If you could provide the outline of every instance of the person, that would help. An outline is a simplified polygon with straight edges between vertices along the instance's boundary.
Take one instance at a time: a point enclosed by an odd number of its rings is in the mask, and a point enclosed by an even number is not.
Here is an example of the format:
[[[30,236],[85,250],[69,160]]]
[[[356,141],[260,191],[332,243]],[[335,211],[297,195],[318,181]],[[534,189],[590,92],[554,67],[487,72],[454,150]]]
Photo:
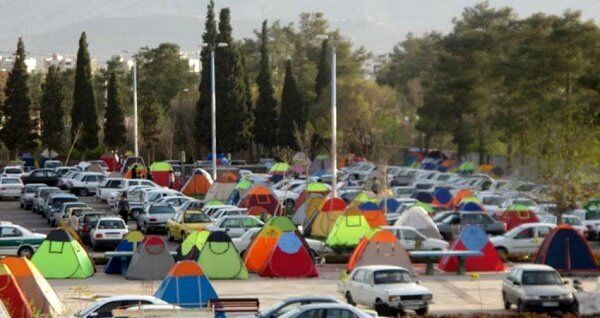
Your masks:
[[[147,180],[153,181],[152,173],[150,172],[148,172],[147,176]]]
[[[173,170],[170,170],[169,173],[169,188],[173,189],[175,184],[175,175]]]
[[[125,191],[120,197],[118,204],[119,215],[121,216],[125,223],[126,225],[128,222],[127,202],[127,194]]]
[[[132,174],[131,172],[131,177],[132,179],[136,179],[138,178],[137,167],[138,166],[134,166],[134,168],[133,166],[131,170]]]

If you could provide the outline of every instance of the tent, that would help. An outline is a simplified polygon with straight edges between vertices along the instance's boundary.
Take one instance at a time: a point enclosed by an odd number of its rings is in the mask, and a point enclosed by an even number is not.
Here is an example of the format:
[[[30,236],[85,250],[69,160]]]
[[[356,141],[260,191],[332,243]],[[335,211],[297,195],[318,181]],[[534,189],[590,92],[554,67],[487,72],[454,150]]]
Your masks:
[[[100,156],[99,160],[101,160],[105,162],[108,167],[110,173],[111,172],[116,172],[120,171],[119,163],[118,158],[114,153],[107,152]]]
[[[267,227],[274,227],[278,229],[283,232],[292,231],[296,231],[297,229],[293,222],[288,217],[284,216],[275,216],[267,220],[267,221],[263,227],[263,229]]]
[[[465,161],[458,166],[457,172],[461,174],[471,174],[475,172],[477,168],[477,166],[473,163],[469,161]]]
[[[300,206],[312,195],[316,195],[318,194],[322,196],[327,196],[330,190],[328,186],[322,183],[315,182],[307,185],[307,187],[300,194],[296,200],[292,211],[297,211]]]
[[[311,193],[295,211],[292,219],[295,224],[299,225],[303,225],[307,224],[309,220],[313,218],[313,217],[320,208],[325,199],[324,196],[318,193]]]
[[[331,231],[338,217],[344,214],[346,206],[345,202],[339,198],[329,198],[323,202],[317,211],[310,216],[309,221],[304,229],[304,235],[319,237],[327,237]]]
[[[486,210],[481,205],[475,202],[464,202],[460,204],[458,208],[458,211],[467,212],[483,212]]]
[[[341,246],[351,247],[356,246],[363,237],[367,237],[371,235],[373,231],[364,215],[360,214],[347,214],[338,217],[332,229],[327,238],[326,243],[329,246]]]
[[[235,187],[231,194],[227,200],[227,204],[236,205],[241,201],[241,199],[245,197],[247,193],[252,187],[253,185],[251,181],[247,180],[241,180]]]
[[[292,169],[295,173],[302,174],[306,174],[307,172],[307,167],[309,167],[311,163],[310,159],[308,157],[305,153],[301,152],[297,152],[292,159],[293,166]]]
[[[309,171],[310,175],[315,176],[322,176],[330,172],[332,163],[330,159],[327,155],[323,154],[315,157],[315,158],[312,162],[309,168]]]
[[[428,213],[431,215],[435,210],[432,205],[418,201],[416,203],[411,206],[412,207],[417,206],[422,208]]]
[[[0,302],[4,303],[5,307],[9,313],[11,318],[27,318],[34,317],[34,314],[27,297],[21,289],[11,271],[6,265],[0,263]]]
[[[37,269],[27,258],[8,257],[1,260],[1,263],[9,269],[34,312],[40,314],[41,316],[60,317],[65,310],[64,306],[51,286],[48,282]]]
[[[133,254],[129,267],[125,275],[127,279],[138,280],[144,280],[146,281],[163,279],[171,267],[175,263],[164,241],[160,236],[152,235],[147,235],[141,243],[141,247]]]
[[[529,223],[534,223],[539,222],[539,220],[534,212],[529,209],[529,207],[521,205],[512,205],[508,207],[507,206],[506,210],[500,212],[500,213],[497,217],[498,221],[503,221],[506,225],[506,230],[508,231],[522,224]]]
[[[204,200],[209,201],[213,200],[226,201],[230,196],[235,189],[237,183],[230,183],[216,182],[211,185],[204,198]]]
[[[185,183],[181,189],[182,193],[188,196],[202,196],[206,194],[213,183],[212,178],[208,172],[201,168],[197,168],[188,179]]]
[[[92,276],[95,271],[94,265],[82,245],[67,231],[63,229],[56,229],[49,233],[43,242],[32,257],[32,261],[45,278],[86,278]]]
[[[125,174],[125,178],[129,178],[129,179],[133,177],[132,171],[134,168],[138,172],[137,177],[138,178],[144,179],[146,178],[148,174],[148,170],[146,166],[142,163],[140,162],[136,162],[129,166],[129,167]]]
[[[123,269],[129,267],[130,260],[125,260],[120,257],[110,257],[106,266],[105,267],[105,274],[117,274],[121,275],[124,274]],[[120,252],[134,252],[134,244],[123,238],[119,243],[115,250],[115,251]]]
[[[376,231],[371,237],[363,237],[354,250],[347,265],[348,271],[352,271],[356,266],[379,265],[388,265],[401,266],[414,273],[410,257],[406,250],[398,243],[398,238],[389,231],[385,230]]]
[[[297,231],[293,232],[286,232],[280,235],[278,240],[268,259],[265,263],[263,267],[258,273],[261,277],[288,277],[292,278],[311,277],[317,277],[318,273],[311,255],[307,244]]]
[[[216,155],[217,163],[220,166],[225,166],[229,165],[229,161],[226,155],[222,153],[219,153]],[[213,155],[212,153],[211,153],[207,155],[208,156],[204,159],[207,161],[211,161],[212,163]]]
[[[257,272],[261,270],[270,255],[276,244],[280,235],[285,232],[292,232],[297,230],[296,226],[291,221],[289,218],[281,216],[276,216],[269,219],[255,237],[247,249],[244,254],[244,263],[248,270],[252,272]]]
[[[447,188],[441,187],[436,189],[435,189],[432,194],[433,197],[432,204],[433,205],[437,207],[445,208],[449,205],[452,198],[452,194],[451,193]]]
[[[269,173],[273,175],[274,174],[284,175],[290,168],[290,165],[284,162],[277,162],[279,163],[275,163],[269,170]]]
[[[459,206],[461,202],[464,198],[473,196],[474,195],[472,191],[468,189],[461,189],[456,192],[452,198],[449,203],[449,207],[451,208],[455,208]]]
[[[469,250],[482,252],[484,256],[474,257],[467,257],[465,263],[467,271],[504,271],[504,264],[502,260],[498,255],[494,247],[488,239],[488,236],[482,228],[476,225],[471,225],[463,228],[458,238],[453,242],[448,250],[455,251],[462,251]],[[446,256],[441,258],[438,267],[441,270],[449,272],[458,271],[458,262],[457,257],[450,257]]]
[[[372,202],[365,202],[358,205],[358,209],[364,216],[368,222],[371,228],[375,228],[388,225],[386,218],[383,212],[378,205]]]
[[[399,201],[394,198],[388,198],[383,200],[382,200],[379,205],[380,209],[385,212],[386,210],[387,212],[388,213],[396,213],[400,207],[401,205]]]
[[[170,183],[169,181],[171,172],[173,172],[173,168],[170,163],[166,162],[154,162],[149,167],[150,173],[154,182],[159,185],[164,187],[168,187]],[[179,187],[178,183],[176,178],[173,188],[178,189]]]
[[[270,215],[278,215],[282,214],[283,209],[273,192],[266,187],[260,185],[256,185],[247,193],[246,197],[242,199],[238,206],[242,208],[248,208],[249,210],[253,207],[261,207],[265,209]]]
[[[396,221],[394,225],[397,226],[406,226],[415,228],[418,231],[429,238],[442,239],[442,237],[435,223],[429,215],[426,210],[419,206],[414,206],[404,211]]]
[[[224,231],[212,231],[208,236],[200,252],[198,262],[202,268],[206,276],[211,279],[248,279],[248,272],[244,264],[230,238]]]
[[[177,260],[192,260],[196,261],[199,257],[202,249],[210,233],[209,231],[203,231],[193,231],[180,245],[177,250]]]
[[[547,235],[540,246],[534,263],[549,265],[559,271],[567,272],[578,271],[596,271],[600,269],[592,251],[587,241],[579,232],[569,225],[563,224],[558,226]]]
[[[211,283],[204,273],[200,265],[193,261],[187,260],[179,262],[172,266],[167,275],[162,282],[154,296],[171,304],[186,308],[202,308],[206,307],[209,301],[218,299],[217,294]]]

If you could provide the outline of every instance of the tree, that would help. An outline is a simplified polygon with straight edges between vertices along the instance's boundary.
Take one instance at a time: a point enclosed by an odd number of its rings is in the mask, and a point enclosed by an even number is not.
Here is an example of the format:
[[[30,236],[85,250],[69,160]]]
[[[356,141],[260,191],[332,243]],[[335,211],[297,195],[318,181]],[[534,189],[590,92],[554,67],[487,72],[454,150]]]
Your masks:
[[[156,149],[161,131],[161,127],[160,123],[162,114],[162,106],[157,102],[150,101],[143,106],[140,113],[141,129],[140,134],[142,138],[146,151],[147,158],[151,161],[154,160]]]
[[[269,37],[268,33],[267,20],[264,20],[262,27],[260,53],[261,51],[260,70],[257,77],[256,82],[258,86],[258,97],[254,111],[255,122],[253,128],[254,138],[257,144],[261,145],[269,151],[277,144],[276,135],[278,115],[276,101],[274,97],[274,91],[271,79],[272,77],[272,71],[270,63],[269,46]]]
[[[295,134],[295,130],[304,131],[305,123],[305,113],[303,104],[298,90],[293,72],[291,60],[287,60],[285,72],[285,77],[281,100],[281,111],[279,119],[278,142],[280,146],[287,147],[294,149],[298,149],[298,146],[296,142]]]
[[[60,150],[63,146],[64,113],[63,108],[64,93],[61,78],[61,74],[59,68],[55,66],[50,66],[44,82],[42,86],[43,93],[40,106],[41,132],[41,137],[42,145],[47,148],[50,152]]]
[[[331,79],[331,68],[330,61],[331,57],[329,51],[329,40],[323,40],[321,47],[321,51],[317,68],[317,75],[315,81],[315,93],[316,95],[315,102],[318,102],[322,94],[322,90],[327,88],[329,86]]]
[[[198,89],[199,93],[199,98],[196,106],[195,125],[195,129],[194,133],[197,141],[200,145],[210,149],[211,137],[211,115],[210,111],[211,107],[211,46],[216,45],[218,36],[216,19],[214,9],[214,0],[208,2],[204,33],[202,37],[203,43],[208,45],[203,46],[200,59],[202,64],[200,81]]]
[[[123,111],[121,107],[118,81],[115,73],[112,73],[109,79],[107,93],[107,105],[105,113],[104,132],[104,144],[111,149],[116,149],[126,143],[126,132]]]
[[[0,136],[5,145],[13,154],[16,157],[21,150],[28,150],[35,146],[35,135],[32,130],[33,127],[30,115],[30,108],[31,104],[27,82],[28,78],[27,68],[25,64],[26,53],[23,41],[19,37],[13,68],[8,77],[5,90],[6,99],[3,106],[4,124]]]
[[[84,32],[80,36],[77,58],[73,96],[73,105],[71,113],[71,136],[73,140],[80,129],[79,139],[76,144],[78,149],[85,150],[91,150],[98,146],[98,133],[99,129],[92,81],[91,66],[86,33]]]

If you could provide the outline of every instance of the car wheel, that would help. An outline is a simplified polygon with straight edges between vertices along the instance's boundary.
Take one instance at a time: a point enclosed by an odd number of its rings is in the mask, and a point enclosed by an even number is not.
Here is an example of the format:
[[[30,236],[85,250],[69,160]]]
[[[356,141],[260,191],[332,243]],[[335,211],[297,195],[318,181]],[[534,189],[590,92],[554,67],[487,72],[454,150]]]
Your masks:
[[[375,310],[378,314],[380,316],[396,316],[396,314],[395,310],[391,308],[388,304],[384,303],[381,299],[376,299],[374,306],[373,306]]]
[[[524,313],[526,311],[526,307],[524,302],[523,301],[519,299],[517,305],[517,312],[522,313]]]
[[[511,309],[511,305],[507,298],[505,293],[502,293],[504,308],[505,310],[509,310]]]
[[[415,309],[416,314],[420,316],[424,316],[428,314],[429,307],[427,306],[425,306],[425,307],[417,309],[416,311]]]
[[[84,188],[80,190],[79,191],[79,195],[83,197],[84,197],[89,195],[89,191],[85,188]]]
[[[497,253],[500,258],[504,261],[508,260],[509,254],[508,250],[504,247],[497,247],[496,250]]]
[[[34,252],[34,251],[31,247],[27,246],[22,246],[17,252],[17,256],[22,257],[30,258],[33,256]]]
[[[353,298],[350,292],[348,291],[347,291],[345,296],[346,298],[347,303],[352,306],[356,306],[356,303],[355,303]]]

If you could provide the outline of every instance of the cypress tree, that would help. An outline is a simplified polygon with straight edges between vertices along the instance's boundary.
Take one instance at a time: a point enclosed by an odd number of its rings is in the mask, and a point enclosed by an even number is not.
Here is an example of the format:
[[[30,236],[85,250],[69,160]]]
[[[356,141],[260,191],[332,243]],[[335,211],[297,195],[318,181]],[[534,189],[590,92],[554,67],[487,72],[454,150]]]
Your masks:
[[[303,105],[300,94],[298,90],[291,63],[291,59],[286,62],[284,81],[281,100],[281,111],[279,119],[278,140],[279,145],[294,149],[298,149],[294,133],[296,128],[297,130],[304,131],[305,122],[304,117]]]
[[[219,151],[234,152],[246,149],[252,137],[252,131],[253,115],[249,108],[250,102],[250,93],[248,85],[248,79],[245,73],[245,67],[239,49],[233,40],[230,19],[230,11],[227,7],[220,11],[218,28],[219,32],[217,43],[227,43],[228,47],[217,47],[215,54],[217,105],[217,144]]]
[[[201,77],[199,85],[199,99],[196,106],[195,127],[195,135],[197,142],[210,149],[211,135],[211,115],[210,111],[211,103],[211,71],[210,48],[205,46],[201,51],[201,62],[202,66],[201,73]],[[218,36],[214,10],[214,1],[211,0],[207,7],[207,12],[205,24],[205,31],[202,37],[203,43],[211,45],[216,45]]]
[[[89,150],[98,146],[98,134],[99,128],[98,124],[94,94],[92,83],[92,79],[90,59],[86,34],[84,31],[80,37],[77,57],[74,89],[73,96],[73,104],[71,116],[71,135],[74,139],[80,126],[81,128],[77,148],[83,150]]]
[[[154,98],[152,96],[146,105],[143,106],[140,113],[141,129],[140,133],[145,146],[147,150],[147,155],[151,162],[154,158],[155,149],[157,144],[159,140],[160,131],[160,127],[159,123],[161,118],[161,106],[155,101],[149,101]]]
[[[42,86],[43,93],[40,107],[41,127],[41,138],[43,146],[47,148],[50,152],[60,150],[63,145],[63,131],[64,125],[62,104],[64,100],[62,78],[61,72],[57,66],[50,66],[44,82]]]
[[[331,74],[329,46],[329,42],[326,38],[322,43],[321,51],[318,64],[317,75],[315,81],[315,87],[316,97],[315,102],[318,102],[322,94],[323,90],[329,86],[331,78]]]
[[[25,64],[26,55],[23,41],[19,37],[13,68],[8,77],[5,89],[5,93],[6,99],[4,103],[3,108],[5,122],[0,136],[5,145],[16,157],[21,150],[31,149],[35,144],[35,135],[32,131],[32,121],[30,115],[30,111],[31,101],[29,97],[29,90],[27,84],[28,77],[27,68]]]
[[[276,145],[276,139],[277,135],[274,133],[277,129],[277,119],[276,101],[274,97],[274,91],[271,78],[272,74],[268,45],[268,36],[267,19],[262,23],[260,55],[261,53],[260,66],[256,81],[258,88],[258,97],[254,111],[254,116],[255,122],[253,128],[254,139],[260,145],[269,150]]]
[[[125,128],[123,111],[120,104],[119,86],[118,81],[114,72],[110,74],[107,91],[107,105],[105,113],[104,134],[104,144],[111,149],[115,149],[123,145],[126,141],[126,130]]]

